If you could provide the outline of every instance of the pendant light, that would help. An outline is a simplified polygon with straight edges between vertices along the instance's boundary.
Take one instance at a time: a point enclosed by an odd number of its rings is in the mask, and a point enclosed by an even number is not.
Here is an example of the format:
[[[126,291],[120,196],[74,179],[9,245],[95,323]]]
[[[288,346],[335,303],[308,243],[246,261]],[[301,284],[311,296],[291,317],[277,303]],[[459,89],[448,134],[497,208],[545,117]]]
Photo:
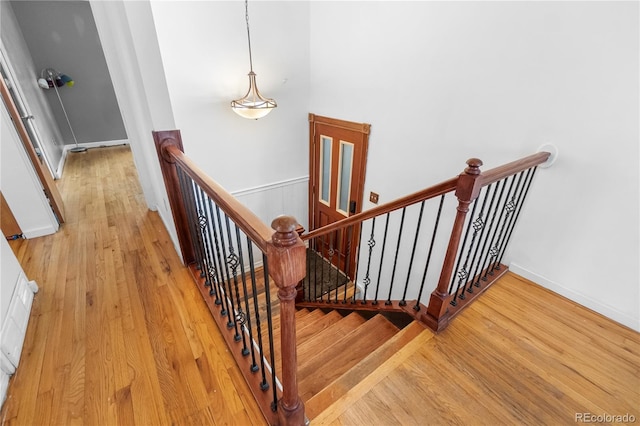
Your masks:
[[[256,82],[256,75],[253,70],[252,63],[252,58],[249,25],[248,4],[248,0],[245,0],[245,15],[247,30],[250,67],[249,78],[249,89],[245,96],[231,102],[231,106],[234,112],[245,118],[252,119],[258,119],[263,117],[277,107],[275,100],[263,97],[258,90]]]

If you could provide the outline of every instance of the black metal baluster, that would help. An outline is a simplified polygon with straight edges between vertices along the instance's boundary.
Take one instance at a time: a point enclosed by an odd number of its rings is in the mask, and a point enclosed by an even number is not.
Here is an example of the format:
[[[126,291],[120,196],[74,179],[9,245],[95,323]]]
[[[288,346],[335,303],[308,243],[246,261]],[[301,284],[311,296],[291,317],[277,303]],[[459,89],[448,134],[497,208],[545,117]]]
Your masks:
[[[215,247],[215,254],[214,261],[217,266],[218,278],[217,283],[221,301],[223,316],[228,316],[227,327],[230,328],[231,318],[235,314],[229,310],[229,295],[226,289],[226,278],[224,275],[224,267],[225,263],[222,257],[219,240],[218,231],[215,221],[215,208],[214,210],[215,203],[208,197],[208,210],[212,219],[211,227],[213,234],[213,240]]]
[[[345,255],[342,251],[342,229],[335,232],[336,237],[335,240],[335,247],[337,256],[335,268],[335,281],[334,302],[337,303],[338,301],[338,292],[339,292],[338,288],[340,280],[340,272],[341,258]],[[331,290],[330,288],[329,299],[331,296]]]
[[[505,178],[505,189],[506,187],[506,181],[511,180],[509,187],[505,195],[504,203],[500,209],[500,213],[497,221],[490,247],[489,253],[488,263],[486,266],[482,279],[483,281],[487,281],[487,277],[492,271],[490,267],[499,252],[498,250],[496,237],[498,236],[498,227],[499,229],[502,222],[503,216],[515,182],[515,175],[510,176],[512,177]]]
[[[224,213],[225,222],[227,233],[227,239],[229,247],[229,254],[227,258],[227,263],[231,268],[231,272],[233,279],[233,285],[235,292],[237,308],[234,311],[234,315],[237,334],[238,336],[238,322],[240,326],[239,333],[242,339],[243,345],[242,351],[243,355],[248,351],[245,334],[242,331],[246,316],[242,309],[239,290],[237,271],[239,265],[239,261],[238,257],[235,253],[235,249],[234,249],[230,226],[230,221],[228,216]]]
[[[321,252],[321,257],[322,261],[321,265],[320,298],[319,298],[322,302],[324,299],[324,293],[325,277],[324,279],[325,271],[325,266],[326,260],[324,256],[326,251],[328,255],[329,251],[328,245],[326,242],[327,235],[325,234],[322,238]]]
[[[439,207],[435,222],[429,249],[427,258],[421,282],[421,284],[416,302],[416,305],[412,308],[418,312],[420,309],[420,301],[422,296],[431,258],[434,245],[436,238],[439,222],[441,215],[445,195],[443,194],[440,199]]]
[[[375,239],[374,237],[376,217],[372,218],[372,225],[370,237],[367,244],[369,248],[366,271],[365,274],[365,278],[363,279],[364,291],[363,297],[361,303],[366,305],[367,301],[366,299],[368,288],[371,282],[370,277],[370,269],[372,254],[373,249],[375,245]]]
[[[275,356],[274,347],[272,315],[272,309],[270,295],[270,281],[268,271],[268,263],[266,255],[263,252],[263,267],[265,287],[266,306],[267,312],[268,334],[270,353],[270,359],[272,382],[272,387],[273,401],[271,407],[274,412],[277,408],[277,397],[276,374]]]
[[[487,208],[486,215],[482,221],[478,243],[473,257],[471,261],[471,268],[472,272],[470,276],[471,278],[467,285],[466,291],[473,294],[473,287],[477,285],[476,275],[479,273],[478,268],[480,259],[482,256],[482,251],[486,245],[486,232],[489,227],[487,227],[489,216],[491,213],[495,199],[496,194],[498,190],[498,185],[491,184],[487,188],[486,196],[483,202],[482,213],[481,211],[480,217],[482,217],[487,199],[491,199]],[[489,196],[491,192],[493,195]],[[478,262],[475,262],[477,258]]]
[[[359,229],[359,234],[358,243],[355,260],[355,271],[353,281],[354,288],[354,292],[352,298],[352,303],[355,303],[356,299],[357,287],[357,280],[359,269],[359,261],[360,251],[362,240],[362,232],[363,228],[362,224],[360,224]]]
[[[265,392],[269,387],[266,377],[264,353],[259,305],[258,293],[256,279],[254,258],[253,253],[253,243],[247,235],[248,254],[250,265],[250,274],[252,285],[252,294],[254,306],[254,311],[256,319],[256,330],[257,332],[260,363],[260,369],[262,377],[262,380],[259,387]],[[252,371],[257,371],[252,368]]]
[[[201,277],[206,277],[206,283],[208,283],[209,290],[209,294],[215,296],[215,303],[219,304],[218,292],[215,288],[217,281],[216,268],[212,261],[213,257],[210,232],[210,216],[207,216],[205,207],[203,207],[205,195],[202,189],[198,185],[194,188],[198,194],[194,194],[197,208],[197,218],[198,230],[202,242],[204,258],[201,273]],[[221,315],[226,315],[223,311]]]
[[[499,269],[507,246],[510,240],[511,236],[523,207],[524,202],[528,194],[533,178],[537,169],[537,166],[532,168],[528,169],[526,178],[525,179],[525,187],[520,193],[519,198],[517,204],[517,209],[516,213],[512,217],[512,222],[509,226],[508,234],[505,240],[501,245],[501,251],[498,257],[496,264],[497,264],[496,269]]]
[[[455,292],[451,301],[451,305],[455,306],[457,303],[457,298],[464,299],[464,293],[460,294],[459,292],[461,284],[468,276],[467,264],[469,256],[469,252],[461,269],[460,266],[461,260],[464,255],[466,244],[472,224],[473,219],[477,205],[477,199],[473,201],[473,206],[472,211],[468,218],[467,222],[465,226],[464,236],[462,244],[459,248],[457,264],[455,269],[457,272],[452,278],[449,293],[452,294],[452,289],[457,275],[458,281]]]
[[[222,256],[224,268],[222,272],[226,272],[226,277],[223,283],[224,283],[226,299],[228,305],[229,313],[227,326],[229,329],[234,328],[235,331],[234,340],[238,342],[241,338],[235,316],[236,312],[233,299],[232,280],[229,269],[229,257],[225,243],[224,230],[222,223],[220,210],[218,205],[215,203],[215,216],[217,223],[217,227],[220,239],[220,244],[222,248]]]
[[[246,279],[246,274],[244,262],[244,258],[239,228],[235,225],[236,243],[237,241],[239,263],[245,308],[245,317],[246,327],[243,322],[243,327],[247,330],[249,337],[249,347],[252,360],[251,366],[252,372],[258,369],[255,358],[255,352],[253,344],[253,333],[251,316]],[[250,353],[243,352],[243,355],[246,356]]]
[[[500,247],[505,235],[505,230],[516,207],[515,196],[522,181],[522,173],[517,174],[512,176],[511,184],[509,188],[509,192],[504,205],[500,214],[500,222],[502,225],[498,234],[498,239],[496,243],[493,257],[491,259],[490,266],[485,273],[485,278],[487,274],[492,275],[496,265],[500,251]],[[516,180],[516,175],[517,177],[517,183]]]
[[[351,259],[350,260],[351,254],[351,242],[353,235],[353,224],[347,228],[347,244],[345,265],[346,265],[345,269],[345,273],[346,281],[344,284],[344,294],[343,303],[346,303],[347,299],[347,290],[350,279],[349,275]],[[336,288],[336,295],[338,293]],[[355,279],[354,284],[355,286]]]
[[[475,288],[480,286],[480,282],[483,278],[482,273],[487,264],[490,254],[497,226],[496,219],[499,204],[504,194],[506,187],[506,180],[504,179],[497,182],[495,190],[489,210],[488,216],[491,215],[491,219],[488,227],[486,227],[487,231],[486,235],[480,254],[481,257],[476,268],[478,271],[477,277],[474,283]]]
[[[385,228],[384,230],[383,241],[379,266],[377,283],[376,285],[376,289],[373,302],[372,301],[373,306],[378,304],[378,297],[381,277],[381,273],[383,264],[384,257],[387,238],[387,234],[389,223],[390,217],[390,213],[387,213],[386,216]]]
[[[406,206],[402,210],[400,226],[398,237],[392,272],[390,283],[389,291],[387,301],[386,299],[385,305],[390,305],[392,304],[391,300],[394,281],[395,274],[397,265],[397,261],[402,238],[402,234],[405,216],[406,210]]]
[[[424,209],[425,201],[423,200],[421,204],[418,221],[416,228],[416,231],[409,263],[406,281],[405,286],[401,300],[399,303],[400,306],[406,306],[406,296],[408,289],[412,267],[415,255],[416,248],[420,230]]]
[[[489,185],[484,193],[481,209],[476,218],[472,223],[472,226],[474,230],[465,262],[464,268],[468,271],[472,270],[481,243],[481,239],[486,223],[486,218],[484,218],[484,214],[491,187]],[[475,275],[469,275],[470,279],[463,284],[460,298],[464,299],[465,295],[465,291],[472,293],[473,291],[473,282]],[[469,258],[473,250],[474,254],[469,263]],[[478,233],[480,233],[480,238],[478,238]],[[470,265],[468,269],[466,265]],[[473,249],[475,245],[475,252]]]
[[[326,292],[327,296],[327,302],[331,302],[331,273],[333,269],[333,258],[336,252],[335,247],[335,241],[334,237],[335,233],[331,233],[329,236],[329,248],[328,252],[329,258],[328,271],[328,275],[326,283],[328,288]],[[323,289],[323,297],[324,295],[324,287]],[[323,284],[325,283],[323,279]]]

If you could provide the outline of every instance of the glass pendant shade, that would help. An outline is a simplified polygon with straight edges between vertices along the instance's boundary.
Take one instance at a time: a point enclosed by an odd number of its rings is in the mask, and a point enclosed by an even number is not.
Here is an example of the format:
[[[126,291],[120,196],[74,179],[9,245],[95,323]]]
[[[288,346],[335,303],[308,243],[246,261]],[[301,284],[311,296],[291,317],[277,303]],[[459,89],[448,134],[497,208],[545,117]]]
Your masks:
[[[245,118],[252,119],[258,119],[267,115],[273,108],[277,107],[276,100],[265,98],[261,95],[257,87],[256,80],[256,74],[251,70],[248,75],[250,84],[249,89],[245,96],[240,99],[234,100],[231,102],[231,106],[234,112]]]

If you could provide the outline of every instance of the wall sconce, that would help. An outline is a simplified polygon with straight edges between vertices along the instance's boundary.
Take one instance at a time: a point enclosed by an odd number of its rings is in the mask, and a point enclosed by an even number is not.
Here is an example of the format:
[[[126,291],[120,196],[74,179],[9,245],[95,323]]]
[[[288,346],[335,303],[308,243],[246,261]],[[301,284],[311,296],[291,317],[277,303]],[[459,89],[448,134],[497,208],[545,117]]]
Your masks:
[[[69,150],[72,152],[86,152],[88,148],[79,146],[77,139],[63,103],[58,91],[58,87],[67,86],[72,87],[74,84],[74,80],[66,74],[62,74],[51,68],[46,68],[41,71],[41,76],[37,81],[39,86],[44,89],[54,88],[56,94],[67,122],[75,143],[75,147]]]
[[[248,4],[248,0],[245,0],[245,16],[246,20],[250,65],[249,80],[250,84],[249,89],[245,96],[237,100],[232,100],[231,105],[232,109],[239,115],[245,118],[252,119],[258,119],[263,117],[277,107],[275,100],[263,97],[258,90],[256,82],[256,75],[253,70],[252,63],[252,58],[249,25]]]

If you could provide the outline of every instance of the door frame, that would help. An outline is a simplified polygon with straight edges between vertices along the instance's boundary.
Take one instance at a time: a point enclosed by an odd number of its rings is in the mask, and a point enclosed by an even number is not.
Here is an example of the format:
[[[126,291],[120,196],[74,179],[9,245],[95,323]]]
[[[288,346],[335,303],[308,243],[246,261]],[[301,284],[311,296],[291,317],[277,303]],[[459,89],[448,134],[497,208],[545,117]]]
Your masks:
[[[34,147],[30,140],[28,133],[17,108],[3,78],[0,78],[0,93],[9,116],[12,120],[17,133],[33,166],[35,172],[42,186],[45,195],[55,214],[56,220],[61,224],[65,222],[65,216],[63,200],[50,172],[40,162]]]
[[[366,175],[367,163],[367,157],[369,141],[369,137],[371,125],[367,123],[358,123],[317,115],[309,112],[309,198],[308,196],[309,231],[316,229],[315,219],[316,215],[315,208],[315,203],[317,199],[318,182],[316,181],[319,175],[315,155],[315,130],[316,124],[322,124],[328,126],[354,131],[362,134],[363,140],[362,167],[361,179],[357,183],[359,197],[356,204],[355,214],[360,213],[362,209],[364,197],[364,184]]]
[[[33,121],[34,117],[23,90],[16,76],[16,73],[8,55],[4,45],[0,40],[0,64],[5,71],[14,94],[12,98],[25,127],[30,137],[31,142],[40,150],[40,154],[54,179],[58,179],[61,177],[54,166],[51,161],[50,154],[42,142],[42,138],[36,125]],[[24,117],[22,114],[24,111]]]

